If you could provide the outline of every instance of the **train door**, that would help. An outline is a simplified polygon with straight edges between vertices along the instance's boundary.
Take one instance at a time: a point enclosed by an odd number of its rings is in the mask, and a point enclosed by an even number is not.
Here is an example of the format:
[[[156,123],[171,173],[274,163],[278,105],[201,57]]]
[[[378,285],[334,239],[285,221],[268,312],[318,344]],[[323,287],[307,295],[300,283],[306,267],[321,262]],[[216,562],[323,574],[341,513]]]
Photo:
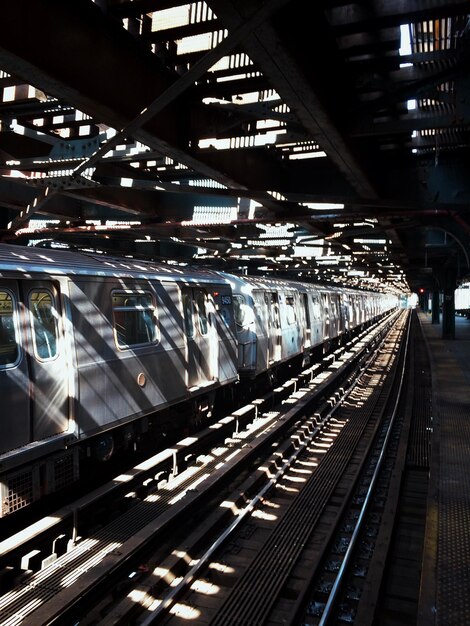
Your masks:
[[[211,327],[208,309],[208,298],[206,290],[198,287],[190,288],[185,286],[182,290],[182,298],[184,321],[184,326],[187,343],[188,387],[201,386],[213,380],[213,345],[216,339],[211,339]]]
[[[304,336],[304,348],[307,348],[311,346],[311,324],[309,308],[308,301],[308,293],[301,293],[301,324],[303,328]]]
[[[266,295],[266,300],[269,312],[268,319],[268,345],[269,363],[279,362],[281,358],[281,325],[279,303],[279,297],[277,292],[268,292]]]
[[[327,293],[322,293],[321,296],[322,300],[323,322],[324,322],[323,329],[323,339],[326,340],[330,338],[331,328],[331,321],[330,314],[331,316],[329,297]]]
[[[30,396],[28,366],[20,338],[19,307],[19,294],[17,281],[11,280],[2,280],[0,284],[0,395],[2,404],[0,418],[0,453],[25,445],[31,441],[30,418]]]
[[[312,326],[313,332],[312,345],[316,346],[320,344],[324,341],[323,331],[322,310],[320,296],[317,292],[311,295],[312,305]]]
[[[0,281],[0,393],[2,400],[2,417],[0,421],[0,452],[4,452],[68,430],[68,407],[69,397],[67,361],[63,336],[58,295],[52,283],[48,282],[22,281]],[[24,315],[19,314],[23,308]]]
[[[349,294],[343,292],[341,296],[341,309],[342,327],[345,333],[348,333],[350,329],[351,317],[350,319],[351,310],[351,306]]]
[[[66,353],[59,294],[52,281],[22,281],[24,304],[28,318],[29,336],[29,357],[32,411],[32,440],[37,441],[68,430],[69,396],[69,382],[68,361]]]
[[[341,334],[340,315],[339,294],[333,292],[330,297],[330,338],[339,338]]]

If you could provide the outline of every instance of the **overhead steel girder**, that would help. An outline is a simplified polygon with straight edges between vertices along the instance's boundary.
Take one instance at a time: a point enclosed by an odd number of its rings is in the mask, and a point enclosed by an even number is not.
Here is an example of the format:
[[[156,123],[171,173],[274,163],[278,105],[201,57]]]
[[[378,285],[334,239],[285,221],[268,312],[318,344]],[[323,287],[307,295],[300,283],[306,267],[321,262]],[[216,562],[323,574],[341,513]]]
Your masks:
[[[451,2],[447,0],[427,0],[424,4],[418,0],[374,0],[372,11],[369,4],[365,7],[358,3],[334,7],[327,10],[329,20],[337,35],[358,32],[371,29],[375,31],[380,28],[384,28],[424,20],[438,19],[444,16],[462,15],[468,12],[468,0],[458,0]]]
[[[243,47],[251,58],[261,69],[263,73],[280,95],[282,99],[297,116],[302,125],[318,143],[342,174],[361,197],[376,197],[376,193],[371,182],[362,169],[339,131],[330,118],[320,99],[292,56],[283,44],[271,23],[265,23],[243,41]],[[208,3],[229,31],[235,29],[246,19],[253,6],[252,2],[232,2],[225,0],[209,0]],[[293,8],[291,2],[289,9]]]
[[[122,129],[161,94],[165,92],[174,82],[160,66],[158,60],[128,33],[106,18],[95,4],[78,0],[72,3],[55,0],[20,0],[2,6],[2,19],[0,23],[0,67],[48,93],[62,99],[93,118],[114,128]],[[135,137],[165,155],[204,175],[232,188],[245,189],[243,178],[246,169],[230,170],[230,155],[220,155],[217,167],[209,166],[202,156],[190,151],[191,117],[205,118],[207,127],[217,128],[219,121],[228,119],[222,112],[204,107],[189,110],[180,98],[176,100],[134,133]],[[265,166],[266,158],[264,154],[258,165],[254,159],[251,167]],[[190,85],[182,85],[180,96]],[[18,36],[22,31],[28,36]]]

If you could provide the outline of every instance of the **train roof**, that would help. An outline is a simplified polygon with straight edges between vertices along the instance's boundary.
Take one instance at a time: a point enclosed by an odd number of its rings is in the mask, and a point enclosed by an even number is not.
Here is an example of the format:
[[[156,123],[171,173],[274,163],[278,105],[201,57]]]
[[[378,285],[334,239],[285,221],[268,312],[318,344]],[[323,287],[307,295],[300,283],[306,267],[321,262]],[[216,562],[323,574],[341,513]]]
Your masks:
[[[0,275],[6,271],[15,271],[22,275],[27,272],[36,273],[44,273],[51,275],[76,276],[80,275],[97,276],[106,276],[120,278],[134,278],[194,282],[227,283],[227,279],[221,273],[186,266],[179,267],[129,258],[122,258],[85,252],[61,249],[50,249],[31,247],[21,247],[9,244],[0,244]]]
[[[272,277],[238,275],[214,270],[197,268],[193,266],[176,266],[139,259],[102,255],[91,252],[61,249],[18,246],[0,243],[0,276],[6,271],[16,272],[20,275],[29,272],[51,275],[76,276],[105,276],[117,278],[127,278],[163,280],[194,283],[229,283],[250,289],[277,289],[282,288],[287,290],[298,289],[352,293],[361,293],[368,296],[372,293],[362,290],[355,290],[338,286],[327,286],[322,284],[288,280]]]
[[[303,281],[286,280],[286,279],[271,277],[238,275],[222,272],[220,273],[226,277],[240,288],[247,287],[251,290],[256,289],[277,289],[281,288],[286,290],[315,291],[322,292],[326,291],[340,293],[349,293],[369,295],[374,292],[360,290],[356,290],[339,286],[331,286],[318,283],[311,283]]]
[[[239,275],[224,272],[220,272],[221,275],[225,277],[233,284],[239,287],[247,287],[253,289],[277,289],[281,288],[290,289],[294,289],[296,285],[291,281],[271,277]]]

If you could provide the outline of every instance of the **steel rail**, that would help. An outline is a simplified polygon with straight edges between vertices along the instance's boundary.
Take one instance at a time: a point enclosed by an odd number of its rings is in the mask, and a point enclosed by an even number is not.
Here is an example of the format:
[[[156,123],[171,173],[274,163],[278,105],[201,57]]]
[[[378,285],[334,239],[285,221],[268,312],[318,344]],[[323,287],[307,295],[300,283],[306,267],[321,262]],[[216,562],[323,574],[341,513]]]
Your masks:
[[[206,564],[215,552],[257,506],[261,501],[263,497],[279,480],[295,462],[301,454],[328,423],[336,412],[359,384],[360,380],[360,375],[340,397],[335,404],[323,418],[320,425],[314,427],[310,435],[302,442],[297,450],[283,463],[281,467],[246,505],[243,509],[237,510],[237,516],[228,527],[221,532],[219,536],[198,560],[196,564],[189,570],[176,586],[171,589],[168,593],[151,612],[144,621],[139,623],[139,626],[150,626],[166,611],[167,611],[183,590],[191,584],[195,576]],[[296,437],[303,428],[298,428],[298,432],[291,435],[291,439]],[[369,363],[374,359],[373,355],[368,362]]]
[[[360,532],[373,496],[375,488],[384,459],[395,421],[402,392],[405,369],[403,366],[401,373],[396,399],[384,441],[363,503],[353,532],[349,544],[337,575],[334,582],[328,598],[318,626],[326,626],[332,617],[335,605],[353,554],[356,547]],[[404,352],[405,357],[408,350],[409,337],[410,331],[410,319],[409,317]]]
[[[367,336],[372,337],[372,331],[368,331],[370,332],[365,333],[361,341],[356,342],[354,347],[356,352],[355,353],[354,358],[350,359],[347,364],[343,362],[343,366],[346,367],[346,365],[351,366],[351,361],[354,365],[362,354],[364,356],[364,352],[367,348],[366,349],[365,337]],[[331,381],[328,378],[322,377],[318,385],[316,385],[315,393],[313,395],[314,397],[316,393],[319,393],[323,388],[323,394],[325,389],[329,388],[329,385],[331,385]],[[115,575],[117,570],[117,559],[114,557],[118,555],[112,554],[109,560],[110,561],[107,565],[109,572]],[[92,574],[92,572],[88,572],[88,576],[85,576],[89,581],[93,583],[93,585],[97,583],[101,585],[101,578],[98,580],[95,576],[101,576],[101,574]],[[335,377],[334,374],[337,374],[339,372],[334,370],[329,372],[330,376]],[[194,497],[194,493],[190,495],[192,496],[188,499],[192,502],[198,499]],[[39,609],[38,613],[44,614],[46,613],[42,609],[47,607],[44,606]],[[84,588],[82,588],[82,592],[80,596],[80,603],[82,600],[84,595]],[[385,328],[388,322],[383,322],[379,327]],[[31,582],[31,588],[35,587],[36,583],[34,583],[34,576]],[[128,554],[124,560],[129,563],[130,554]],[[40,593],[39,586],[43,584],[42,582],[38,580],[38,592]],[[304,403],[301,402],[298,404],[303,405],[303,409],[305,408],[306,404],[304,399]],[[65,574],[68,568],[67,566],[61,570]],[[265,438],[265,442],[269,440],[270,435]],[[42,600],[47,603],[46,596]],[[34,619],[34,615],[35,611],[30,615]],[[60,568],[60,563],[56,566]],[[22,588],[26,591],[25,587]],[[212,482],[211,480],[207,482]],[[40,577],[41,579],[45,577]],[[46,589],[44,586],[44,590]]]
[[[323,416],[320,424],[315,426],[315,417],[310,417],[299,426],[297,432],[290,435],[290,439],[300,442],[303,438],[303,443],[299,443],[299,448],[284,462],[282,466],[268,482],[261,487],[258,492],[242,509],[238,509],[237,518],[230,523],[222,530],[217,538],[203,554],[198,557],[197,561],[168,593],[161,598],[155,600],[146,609],[151,612],[143,622],[138,622],[143,626],[155,623],[163,613],[168,611],[177,598],[191,585],[195,577],[207,563],[217,549],[221,546],[262,499],[263,497],[280,479],[314,440],[328,425],[335,413],[352,393],[360,382],[368,366],[373,362],[380,347],[375,354],[369,357],[366,364],[361,366],[358,376],[347,389],[340,394],[338,399],[338,392],[334,396],[335,404]],[[297,524],[301,526],[306,523],[300,517]],[[118,607],[116,614],[121,614]],[[282,454],[279,449],[277,454]],[[111,619],[110,623],[114,623]]]

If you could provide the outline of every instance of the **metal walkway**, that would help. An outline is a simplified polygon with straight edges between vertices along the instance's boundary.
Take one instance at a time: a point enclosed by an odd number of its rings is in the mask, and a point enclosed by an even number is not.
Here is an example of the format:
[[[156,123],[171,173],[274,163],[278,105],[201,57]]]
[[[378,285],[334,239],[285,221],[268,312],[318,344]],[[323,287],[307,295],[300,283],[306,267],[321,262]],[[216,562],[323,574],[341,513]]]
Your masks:
[[[431,359],[433,382],[433,448],[421,592],[419,609],[418,626],[466,626],[470,624],[470,320],[456,317],[455,340],[445,340],[441,339],[441,325],[431,324],[431,315],[420,312],[419,317],[428,346]]]

